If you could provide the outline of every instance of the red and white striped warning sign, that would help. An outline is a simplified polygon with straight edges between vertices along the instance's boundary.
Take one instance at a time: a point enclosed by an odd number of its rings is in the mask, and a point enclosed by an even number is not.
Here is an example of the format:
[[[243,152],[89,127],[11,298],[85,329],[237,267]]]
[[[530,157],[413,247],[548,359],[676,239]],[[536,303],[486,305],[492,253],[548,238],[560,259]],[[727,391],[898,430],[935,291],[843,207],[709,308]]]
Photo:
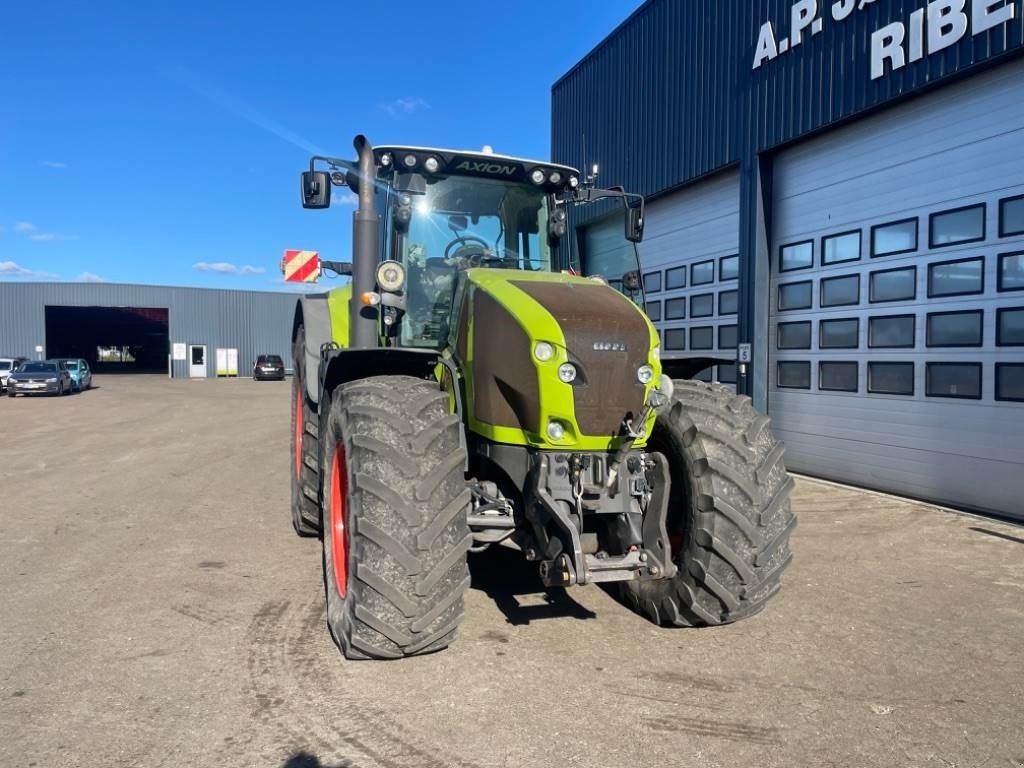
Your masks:
[[[285,250],[281,265],[285,280],[292,282],[316,282],[320,273],[320,262],[318,252],[309,250]]]

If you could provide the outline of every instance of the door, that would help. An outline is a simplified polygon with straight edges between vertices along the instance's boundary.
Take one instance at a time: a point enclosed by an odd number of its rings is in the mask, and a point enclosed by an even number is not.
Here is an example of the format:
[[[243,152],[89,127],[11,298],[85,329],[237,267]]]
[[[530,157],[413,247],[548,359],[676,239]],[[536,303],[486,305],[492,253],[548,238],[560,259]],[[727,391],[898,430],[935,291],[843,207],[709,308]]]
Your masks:
[[[207,370],[206,353],[207,349],[205,345],[190,345],[189,374],[191,378],[203,378],[207,377]]]
[[[781,154],[775,162],[768,403],[775,429],[787,445],[787,465],[795,471],[961,507],[1021,516],[1020,493],[1024,462],[1024,292],[1024,63],[1014,62],[799,145]]]

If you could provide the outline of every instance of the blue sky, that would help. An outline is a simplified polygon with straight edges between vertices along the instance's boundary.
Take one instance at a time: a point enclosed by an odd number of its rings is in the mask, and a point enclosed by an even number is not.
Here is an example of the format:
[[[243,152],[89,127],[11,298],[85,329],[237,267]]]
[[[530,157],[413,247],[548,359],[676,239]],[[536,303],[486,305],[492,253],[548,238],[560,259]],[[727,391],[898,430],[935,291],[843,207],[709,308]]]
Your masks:
[[[67,2],[8,3],[0,38],[0,280],[90,280],[282,290],[277,266],[284,248],[318,249],[324,258],[348,260],[352,206],[343,202],[326,211],[303,211],[298,202],[298,175],[313,150],[350,157],[352,135],[363,131],[375,142],[478,148],[489,143],[500,153],[548,158],[550,140],[550,85],[639,5],[639,0],[388,2],[352,4],[344,2]],[[354,9],[370,9],[364,23]]]

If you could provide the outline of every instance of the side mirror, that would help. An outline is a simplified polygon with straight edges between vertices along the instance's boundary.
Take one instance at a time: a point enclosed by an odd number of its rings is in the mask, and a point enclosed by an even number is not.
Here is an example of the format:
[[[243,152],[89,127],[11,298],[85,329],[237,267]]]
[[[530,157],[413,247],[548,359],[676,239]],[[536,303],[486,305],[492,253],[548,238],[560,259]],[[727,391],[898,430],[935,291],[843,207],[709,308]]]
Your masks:
[[[623,274],[621,281],[623,288],[632,293],[634,293],[640,290],[641,282],[641,277],[639,271],[634,270]]]
[[[300,185],[303,209],[324,209],[330,207],[331,187],[330,175],[325,171],[306,171],[301,174]]]
[[[643,238],[644,221],[642,207],[633,207],[631,206],[626,208],[625,230],[625,238],[629,241],[635,243],[641,242]]]

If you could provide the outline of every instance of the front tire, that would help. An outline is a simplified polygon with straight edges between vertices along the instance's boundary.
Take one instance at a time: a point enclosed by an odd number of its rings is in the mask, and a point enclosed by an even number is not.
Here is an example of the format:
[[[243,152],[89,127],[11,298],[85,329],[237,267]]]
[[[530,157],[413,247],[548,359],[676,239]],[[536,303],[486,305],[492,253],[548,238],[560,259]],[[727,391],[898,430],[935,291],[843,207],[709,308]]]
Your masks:
[[[466,515],[470,499],[464,476],[466,453],[460,438],[461,422],[448,410],[448,399],[436,383],[402,376],[380,376],[342,385],[331,396],[323,441],[324,495],[323,561],[329,630],[348,659],[390,659],[423,654],[445,648],[454,640],[463,612],[463,595],[470,582],[466,554],[472,541]]]
[[[789,503],[793,482],[783,465],[783,444],[772,435],[768,418],[757,413],[748,397],[735,395],[727,387],[686,380],[676,382],[672,406],[658,417],[648,449],[664,453],[669,463],[672,483],[667,526],[678,571],[671,580],[626,583],[620,586],[625,602],[656,623],[680,626],[710,626],[730,623],[757,614],[780,587],[779,578],[792,559],[788,539],[797,522]]]
[[[291,395],[292,404],[291,455],[291,505],[293,528],[300,537],[317,537],[321,529],[320,496],[319,436],[318,415],[306,391],[305,366],[305,329],[300,327],[293,348],[295,370]]]

